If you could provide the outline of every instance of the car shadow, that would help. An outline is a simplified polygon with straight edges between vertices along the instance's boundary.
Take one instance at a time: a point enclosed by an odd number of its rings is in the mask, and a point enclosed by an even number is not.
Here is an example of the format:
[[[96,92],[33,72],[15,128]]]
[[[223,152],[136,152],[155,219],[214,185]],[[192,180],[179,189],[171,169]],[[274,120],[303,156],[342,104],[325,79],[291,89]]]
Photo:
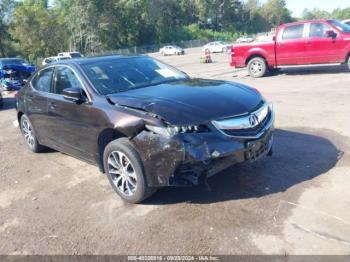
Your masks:
[[[3,104],[2,108],[0,105],[0,111],[11,110],[9,109],[14,109],[16,105],[16,101],[15,98],[11,97],[4,97],[3,100]]]
[[[144,202],[144,204],[160,205],[163,204],[173,204],[181,202],[189,202],[202,204],[226,201],[238,199],[257,198],[267,195],[286,191],[289,188],[308,180],[312,179],[325,173],[334,167],[338,161],[341,153],[332,142],[325,138],[320,136],[284,130],[276,130],[274,138],[274,151],[273,156],[265,158],[251,164],[245,163],[234,166],[207,180],[210,190],[203,186],[199,186],[190,188],[177,188],[169,187],[160,189],[156,194]]]
[[[283,68],[276,72],[272,72],[267,75],[268,76],[289,75],[297,75],[326,74],[334,74],[345,73],[349,72],[349,69],[344,65],[338,65],[336,66],[313,66],[307,67],[287,68]]]

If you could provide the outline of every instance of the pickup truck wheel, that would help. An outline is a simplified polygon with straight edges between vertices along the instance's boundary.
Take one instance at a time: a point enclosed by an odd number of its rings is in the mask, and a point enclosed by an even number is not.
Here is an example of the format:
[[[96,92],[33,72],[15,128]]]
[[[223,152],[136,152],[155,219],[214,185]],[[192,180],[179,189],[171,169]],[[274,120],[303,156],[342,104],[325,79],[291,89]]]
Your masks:
[[[136,204],[141,202],[150,196],[157,190],[148,186],[143,169],[143,164],[138,153],[131,142],[125,138],[120,138],[109,143],[104,150],[104,156],[103,158],[105,170],[109,181],[114,190],[121,198],[127,202]]]
[[[347,65],[349,71],[350,70],[350,55],[347,61]]]
[[[263,58],[259,57],[255,57],[250,60],[247,67],[248,67],[248,72],[251,77],[257,78],[262,77],[266,74],[267,70],[267,66],[265,61]]]

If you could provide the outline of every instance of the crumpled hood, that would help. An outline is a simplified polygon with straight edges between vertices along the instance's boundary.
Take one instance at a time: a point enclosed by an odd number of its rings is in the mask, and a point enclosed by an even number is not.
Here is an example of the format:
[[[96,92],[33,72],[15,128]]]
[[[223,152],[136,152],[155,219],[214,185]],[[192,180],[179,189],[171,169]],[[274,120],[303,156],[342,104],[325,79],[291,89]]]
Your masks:
[[[1,68],[1,70],[5,71],[8,70],[19,71],[31,73],[35,72],[35,67],[28,65],[18,65],[15,64],[11,65],[6,65]]]
[[[108,95],[109,100],[113,103],[119,105],[143,110],[157,115],[166,121],[174,125],[204,124],[212,120],[220,119],[244,114],[255,110],[263,100],[260,94],[253,89],[237,83],[199,79],[191,79],[187,80],[172,82]]]

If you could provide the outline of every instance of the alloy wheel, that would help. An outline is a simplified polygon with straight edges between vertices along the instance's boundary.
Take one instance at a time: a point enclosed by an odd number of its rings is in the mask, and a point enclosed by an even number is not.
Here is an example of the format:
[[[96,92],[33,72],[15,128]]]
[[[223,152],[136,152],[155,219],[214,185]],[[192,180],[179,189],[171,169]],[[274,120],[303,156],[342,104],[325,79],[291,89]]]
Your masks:
[[[33,148],[35,145],[35,138],[33,132],[32,126],[31,125],[27,119],[23,119],[22,122],[22,129],[24,137],[26,141],[26,142],[30,148]]]
[[[131,196],[135,193],[137,186],[137,178],[135,170],[129,158],[123,153],[119,151],[114,151],[109,154],[108,159],[108,171],[112,179],[113,183],[117,189],[120,193],[127,196]]]

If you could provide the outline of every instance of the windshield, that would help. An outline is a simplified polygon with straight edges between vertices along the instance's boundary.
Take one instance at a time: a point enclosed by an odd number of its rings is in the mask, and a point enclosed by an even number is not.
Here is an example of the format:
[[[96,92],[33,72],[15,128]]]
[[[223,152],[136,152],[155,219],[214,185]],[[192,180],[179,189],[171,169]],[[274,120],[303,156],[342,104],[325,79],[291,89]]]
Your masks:
[[[3,66],[8,65],[27,65],[26,61],[22,59],[5,59],[7,60],[2,60],[1,63]]]
[[[328,20],[328,22],[334,26],[339,30],[345,33],[350,33],[350,26],[341,22],[337,20]]]
[[[144,87],[179,80],[183,80],[188,78],[187,75],[169,66],[149,57],[128,57],[126,58],[121,58],[109,59],[82,64],[83,69],[94,86],[100,93],[105,95],[115,93],[121,92]]]
[[[70,56],[73,58],[80,58],[81,56],[81,54],[79,53],[70,53]]]
[[[58,57],[57,60],[66,60],[70,59],[70,57]]]

